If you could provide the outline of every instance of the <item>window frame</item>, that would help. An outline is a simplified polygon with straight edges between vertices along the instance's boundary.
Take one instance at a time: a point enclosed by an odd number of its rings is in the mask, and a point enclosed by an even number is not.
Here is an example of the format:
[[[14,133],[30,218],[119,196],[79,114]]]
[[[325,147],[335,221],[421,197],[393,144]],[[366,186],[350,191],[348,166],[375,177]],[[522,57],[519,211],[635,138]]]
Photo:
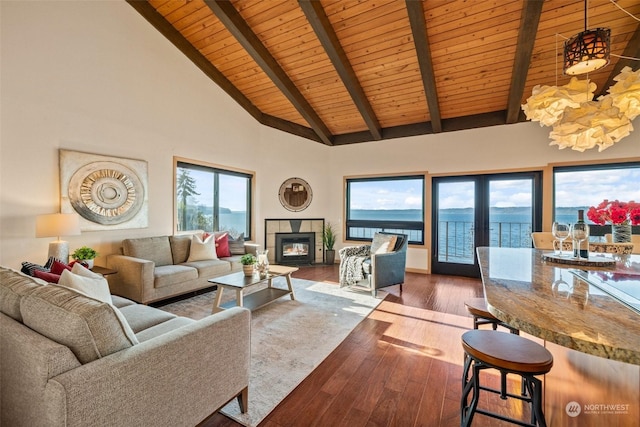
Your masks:
[[[556,172],[585,172],[597,170],[609,170],[622,169],[631,167],[636,168],[640,168],[640,162],[636,161],[631,161],[629,162],[620,162],[571,165],[560,165],[552,167],[552,221],[555,221],[556,213]],[[590,229],[590,236],[593,237],[603,238],[605,234],[611,233],[611,225],[599,225],[591,223],[588,219],[586,209],[585,211],[585,221],[589,223]],[[640,234],[640,226],[632,226],[632,234]],[[613,196],[611,200],[615,199]]]
[[[351,228],[360,228],[371,229],[373,233],[374,231],[403,232],[403,230],[417,230],[421,232],[422,240],[412,240],[410,235],[408,244],[424,246],[426,241],[426,210],[427,196],[426,192],[427,178],[426,173],[408,173],[410,174],[386,175],[381,175],[361,177],[345,177],[345,237],[347,241],[353,241],[372,242],[372,237],[360,237],[352,235]],[[357,182],[378,181],[387,181],[408,180],[411,179],[417,179],[422,181],[422,189],[421,193],[422,201],[422,221],[382,220],[373,220],[351,219],[350,201],[351,199],[351,183]]]
[[[178,217],[178,202],[177,189],[178,169],[183,168],[202,171],[215,174],[214,182],[213,207],[213,232],[227,230],[218,230],[219,226],[219,206],[215,206],[219,198],[219,175],[224,175],[244,178],[248,179],[247,186],[246,209],[246,222],[244,236],[244,240],[252,240],[254,233],[254,215],[253,208],[254,204],[255,182],[255,172],[196,160],[179,157],[174,157],[173,198],[174,207],[173,211],[174,221],[174,233],[182,233],[196,230],[179,230]]]

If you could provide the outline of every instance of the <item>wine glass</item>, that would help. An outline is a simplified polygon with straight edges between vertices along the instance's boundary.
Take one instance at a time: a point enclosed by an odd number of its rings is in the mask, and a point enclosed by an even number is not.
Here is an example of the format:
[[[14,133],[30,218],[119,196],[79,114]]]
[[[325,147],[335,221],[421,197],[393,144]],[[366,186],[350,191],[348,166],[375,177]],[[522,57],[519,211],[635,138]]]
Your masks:
[[[562,257],[564,256],[563,249],[563,243],[569,236],[570,232],[570,228],[569,224],[561,222],[555,221],[552,226],[552,233],[555,238],[560,241],[560,252],[559,256]]]
[[[589,225],[585,223],[576,223],[571,226],[571,235],[573,239],[577,242],[578,253],[577,258],[579,259],[581,258],[580,251],[581,242],[589,239]]]

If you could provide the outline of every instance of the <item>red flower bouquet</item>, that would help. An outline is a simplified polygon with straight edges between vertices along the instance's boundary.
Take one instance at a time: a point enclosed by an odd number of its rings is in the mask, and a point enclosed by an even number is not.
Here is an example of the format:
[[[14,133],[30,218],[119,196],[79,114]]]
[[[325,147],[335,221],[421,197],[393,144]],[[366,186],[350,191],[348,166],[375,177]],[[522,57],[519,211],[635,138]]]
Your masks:
[[[640,204],[633,201],[627,202],[621,202],[617,200],[613,201],[605,200],[597,206],[589,208],[587,215],[588,219],[599,225],[604,225],[608,223],[615,225],[631,224],[632,225],[640,225]]]

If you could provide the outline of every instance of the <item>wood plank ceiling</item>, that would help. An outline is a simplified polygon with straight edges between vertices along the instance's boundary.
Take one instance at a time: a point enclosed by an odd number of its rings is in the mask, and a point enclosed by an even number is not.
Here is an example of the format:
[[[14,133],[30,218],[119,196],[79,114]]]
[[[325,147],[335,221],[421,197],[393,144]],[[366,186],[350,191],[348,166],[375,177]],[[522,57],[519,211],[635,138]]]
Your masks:
[[[520,107],[530,95],[534,85],[564,85],[570,80],[562,74],[562,45],[565,39],[585,30],[585,1],[580,0],[233,0],[127,0],[135,9],[260,123],[328,145],[337,145],[514,123],[525,119]],[[623,57],[640,58],[640,2],[636,0],[589,0],[588,5],[588,28],[606,27],[611,29],[611,63],[588,77],[598,85],[597,95],[604,94],[624,65],[638,70],[640,62]]]

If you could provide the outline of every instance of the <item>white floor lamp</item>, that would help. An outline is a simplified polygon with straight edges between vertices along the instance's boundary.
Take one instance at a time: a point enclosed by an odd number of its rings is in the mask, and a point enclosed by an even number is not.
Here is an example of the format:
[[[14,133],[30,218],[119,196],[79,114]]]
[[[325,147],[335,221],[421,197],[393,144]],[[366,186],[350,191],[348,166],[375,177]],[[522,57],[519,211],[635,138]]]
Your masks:
[[[48,257],[52,256],[65,263],[68,263],[69,257],[69,247],[67,242],[60,239],[61,236],[65,236],[80,235],[79,215],[75,214],[65,214],[59,213],[57,214],[38,215],[36,219],[36,237],[57,237],[58,240],[54,241],[49,244],[49,248]]]

